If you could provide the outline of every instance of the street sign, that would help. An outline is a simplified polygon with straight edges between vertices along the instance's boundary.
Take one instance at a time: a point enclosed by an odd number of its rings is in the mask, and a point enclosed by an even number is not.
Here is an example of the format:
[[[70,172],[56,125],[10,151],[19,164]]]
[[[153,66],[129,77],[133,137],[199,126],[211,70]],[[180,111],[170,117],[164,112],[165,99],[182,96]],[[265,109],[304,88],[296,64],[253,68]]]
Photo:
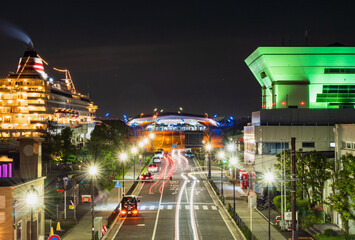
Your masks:
[[[139,159],[140,164],[142,161],[142,159]]]
[[[58,235],[54,234],[55,235],[51,235],[48,239],[49,240],[61,240],[61,239]]]
[[[177,143],[173,143],[172,146],[172,148],[177,148]]]
[[[115,187],[121,187],[121,184],[118,180],[115,185]]]
[[[139,155],[139,161],[141,164],[142,160],[142,155]]]

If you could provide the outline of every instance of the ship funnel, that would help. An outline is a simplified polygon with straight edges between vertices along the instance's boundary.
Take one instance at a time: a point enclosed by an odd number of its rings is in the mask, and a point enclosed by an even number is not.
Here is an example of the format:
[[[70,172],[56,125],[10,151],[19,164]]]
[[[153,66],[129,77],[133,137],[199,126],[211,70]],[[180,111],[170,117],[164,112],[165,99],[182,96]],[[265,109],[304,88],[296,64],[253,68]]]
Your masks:
[[[20,58],[16,74],[35,75],[39,75],[43,78],[45,79],[47,78],[47,74],[45,73],[43,64],[42,60],[38,57],[37,52],[31,47],[24,52],[24,57]]]

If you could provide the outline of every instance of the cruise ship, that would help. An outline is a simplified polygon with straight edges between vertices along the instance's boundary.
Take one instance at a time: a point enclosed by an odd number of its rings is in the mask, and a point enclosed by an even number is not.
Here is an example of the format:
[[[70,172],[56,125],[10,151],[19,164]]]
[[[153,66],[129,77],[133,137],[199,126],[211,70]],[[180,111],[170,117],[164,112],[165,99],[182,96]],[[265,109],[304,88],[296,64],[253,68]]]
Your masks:
[[[84,128],[84,132],[80,131],[77,141],[82,141],[90,136],[90,130],[94,125],[94,118],[97,107],[87,96],[77,92],[68,70],[54,69],[60,72],[66,78],[55,81],[45,73],[44,63],[47,64],[37,53],[33,48],[26,50],[18,65],[16,73],[10,73],[7,78],[0,79],[0,139],[10,139],[28,137],[40,137],[40,133],[39,129],[46,129],[46,121],[54,121],[59,127]]]

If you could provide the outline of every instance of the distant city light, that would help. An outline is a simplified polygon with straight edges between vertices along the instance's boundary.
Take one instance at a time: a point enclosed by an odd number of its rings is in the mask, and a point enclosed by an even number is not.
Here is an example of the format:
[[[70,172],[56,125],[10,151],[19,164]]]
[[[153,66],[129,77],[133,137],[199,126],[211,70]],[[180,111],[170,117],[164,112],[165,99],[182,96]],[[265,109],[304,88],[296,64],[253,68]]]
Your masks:
[[[105,115],[105,117],[108,117],[110,114],[108,111]]]
[[[229,152],[233,152],[235,150],[235,146],[234,143],[230,143],[227,145],[227,149]]]
[[[98,170],[97,166],[93,165],[89,167],[89,173],[91,176],[95,176],[98,172]]]
[[[149,136],[150,139],[154,139],[155,138],[155,134],[154,133],[150,133]]]
[[[214,113],[213,118],[217,118],[218,116],[219,115],[215,114]]]
[[[119,154],[121,155],[119,157],[121,161],[123,161],[127,160],[128,156],[127,153],[123,152]]]
[[[224,159],[225,157],[225,153],[223,151],[219,151],[221,152],[218,152],[218,156],[220,159]]]
[[[138,150],[136,147],[132,147],[131,149],[131,153],[134,154],[135,154],[139,151]]]

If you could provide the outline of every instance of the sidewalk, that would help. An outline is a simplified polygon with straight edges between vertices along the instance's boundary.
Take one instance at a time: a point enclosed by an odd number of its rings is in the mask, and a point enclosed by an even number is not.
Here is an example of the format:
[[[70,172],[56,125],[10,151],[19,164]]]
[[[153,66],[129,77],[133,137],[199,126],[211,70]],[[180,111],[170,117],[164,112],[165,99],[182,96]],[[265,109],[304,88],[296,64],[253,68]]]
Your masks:
[[[104,194],[95,197],[95,205],[94,209],[95,217],[102,217],[102,224],[107,225],[107,220],[113,210],[117,207],[118,203],[121,199],[118,201],[119,192],[119,188],[114,187],[105,197]],[[90,240],[92,236],[91,227],[91,211],[88,211],[80,220],[77,224],[70,229],[61,239],[68,240]],[[125,188],[127,192],[134,182],[134,171],[132,165],[131,168],[126,172],[125,176],[125,180],[133,180],[131,181],[125,181]],[[136,164],[135,175],[136,179],[139,175],[140,171],[139,165]]]
[[[247,226],[251,229],[250,224],[250,209],[248,205],[246,192],[236,183],[235,189],[236,191],[235,195],[236,201],[235,205],[236,207],[236,211],[239,216]],[[260,214],[253,208],[252,215],[252,231],[257,239],[268,239],[268,221]],[[224,181],[223,186],[224,196],[226,201],[225,202],[226,204],[230,203],[233,208],[233,184]],[[271,235],[271,239],[276,240],[282,240],[286,239],[282,234],[271,225]],[[219,191],[221,187],[220,182],[215,180],[216,185]],[[274,220],[271,216],[271,224],[272,224]]]

